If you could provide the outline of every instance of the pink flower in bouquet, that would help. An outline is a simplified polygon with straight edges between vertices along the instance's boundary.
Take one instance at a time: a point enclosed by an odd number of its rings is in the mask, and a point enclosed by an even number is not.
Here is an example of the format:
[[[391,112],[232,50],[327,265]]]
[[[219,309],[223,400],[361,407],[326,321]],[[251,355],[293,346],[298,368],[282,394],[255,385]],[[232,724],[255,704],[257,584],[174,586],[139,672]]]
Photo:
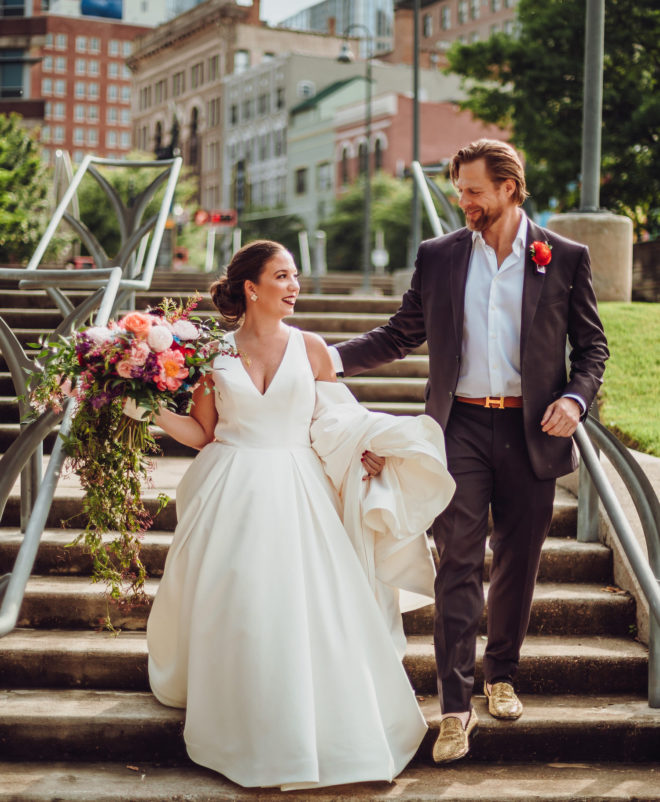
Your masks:
[[[136,312],[130,312],[118,321],[118,326],[123,329],[132,333],[137,337],[145,340],[152,325],[152,318],[147,314]]]
[[[187,320],[183,319],[179,319],[174,323],[172,327],[174,335],[178,337],[180,340],[187,341],[197,340],[200,336],[200,332],[194,324]]]
[[[128,359],[132,367],[140,367],[144,365],[151,351],[147,341],[137,340],[131,344],[131,350]]]
[[[188,370],[185,366],[185,359],[182,353],[170,349],[158,354],[157,360],[160,370],[159,374],[155,378],[155,382],[159,390],[167,390],[176,391],[181,386],[182,382],[188,375]]]
[[[147,341],[148,345],[154,352],[159,353],[163,352],[170,348],[173,341],[173,335],[165,325],[153,325],[147,336]]]
[[[115,370],[118,375],[123,378],[132,378],[133,374],[132,372],[134,367],[131,363],[130,359],[126,358],[118,361],[115,366]]]

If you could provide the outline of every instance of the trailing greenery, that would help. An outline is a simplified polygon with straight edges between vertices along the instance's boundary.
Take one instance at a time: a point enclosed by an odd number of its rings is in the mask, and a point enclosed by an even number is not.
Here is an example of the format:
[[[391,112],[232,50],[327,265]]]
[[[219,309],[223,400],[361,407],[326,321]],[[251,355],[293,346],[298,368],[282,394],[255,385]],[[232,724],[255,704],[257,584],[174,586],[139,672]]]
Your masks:
[[[660,386],[660,303],[628,303],[611,302],[598,304],[609,345],[611,356],[607,364],[601,396],[600,411],[602,422],[630,447],[660,457],[660,423],[658,393]]]
[[[577,207],[581,161],[585,21],[586,7],[584,0],[520,0],[517,12],[520,34],[514,38],[499,33],[482,42],[465,45],[455,42],[448,52],[450,70],[464,77],[468,96],[462,107],[470,109],[477,118],[511,129],[512,142],[525,153],[528,185],[540,209],[556,202],[557,212]],[[645,231],[656,237],[660,234],[660,8],[657,0],[608,0],[606,4],[602,128],[602,206],[632,218],[638,236]]]
[[[48,182],[47,173],[41,162],[38,142],[33,133],[23,126],[20,115],[14,113],[0,116],[0,264],[25,263],[35,250],[46,224],[46,214],[48,207]]]

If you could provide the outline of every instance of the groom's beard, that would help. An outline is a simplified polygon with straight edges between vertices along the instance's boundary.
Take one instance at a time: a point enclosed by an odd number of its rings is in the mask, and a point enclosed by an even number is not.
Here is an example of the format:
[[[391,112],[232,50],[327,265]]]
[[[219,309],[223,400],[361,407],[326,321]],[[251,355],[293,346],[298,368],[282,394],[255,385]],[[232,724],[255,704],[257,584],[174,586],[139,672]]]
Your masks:
[[[492,226],[502,215],[502,211],[499,207],[488,212],[484,212],[481,208],[474,211],[478,212],[471,217],[466,214],[466,226],[470,231],[483,232]]]

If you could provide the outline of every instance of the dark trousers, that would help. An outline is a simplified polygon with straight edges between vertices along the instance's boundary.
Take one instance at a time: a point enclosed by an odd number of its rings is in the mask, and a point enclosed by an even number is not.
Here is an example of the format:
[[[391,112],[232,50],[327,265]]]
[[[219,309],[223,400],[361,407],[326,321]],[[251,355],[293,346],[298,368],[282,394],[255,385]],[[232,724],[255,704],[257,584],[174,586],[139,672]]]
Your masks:
[[[498,678],[512,678],[517,670],[521,646],[526,633],[542,546],[552,519],[555,481],[537,479],[531,467],[524,438],[522,409],[491,409],[455,402],[445,432],[448,467],[456,482],[456,492],[449,506],[435,521],[433,531],[440,558],[436,584],[435,646],[440,703],[443,712],[469,711],[474,681],[477,635],[484,602],[482,578],[490,506],[493,522],[490,544],[493,554],[488,597],[488,638],[484,661],[484,677],[489,683]]]

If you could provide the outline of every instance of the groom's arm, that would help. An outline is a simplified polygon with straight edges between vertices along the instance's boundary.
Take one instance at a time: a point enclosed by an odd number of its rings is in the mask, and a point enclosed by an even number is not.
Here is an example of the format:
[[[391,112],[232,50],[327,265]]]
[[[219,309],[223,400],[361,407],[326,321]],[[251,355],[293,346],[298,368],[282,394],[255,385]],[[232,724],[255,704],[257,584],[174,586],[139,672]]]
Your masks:
[[[335,360],[335,368],[348,377],[380,365],[402,358],[426,341],[426,334],[420,291],[421,279],[418,255],[417,265],[413,275],[410,289],[404,294],[400,308],[386,324],[338,345],[335,350],[339,353],[341,365]]]

